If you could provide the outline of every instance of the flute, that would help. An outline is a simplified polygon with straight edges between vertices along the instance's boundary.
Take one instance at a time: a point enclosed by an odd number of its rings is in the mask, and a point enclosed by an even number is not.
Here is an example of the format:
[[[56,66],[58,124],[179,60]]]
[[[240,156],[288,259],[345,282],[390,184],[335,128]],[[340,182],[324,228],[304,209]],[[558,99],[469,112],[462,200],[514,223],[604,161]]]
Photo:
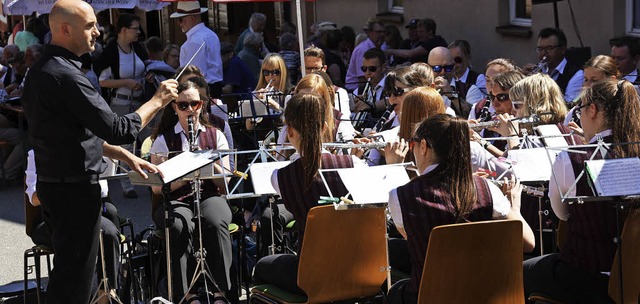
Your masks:
[[[493,120],[495,121],[478,122],[478,123],[469,124],[469,128],[475,131],[480,131],[487,128],[495,127],[499,126],[501,121],[497,120]]]
[[[349,142],[347,143],[324,143],[322,144],[323,148],[332,149],[349,149],[353,148],[360,149],[380,149],[384,148],[387,144],[386,142],[379,142],[361,143],[357,143]]]
[[[524,185],[520,185],[522,186],[522,193],[524,193],[533,196],[540,197],[544,197],[544,196],[546,189],[543,187],[536,187]],[[487,180],[491,182],[494,184],[499,187],[501,187],[504,185],[504,181],[500,180],[493,180],[489,179]]]

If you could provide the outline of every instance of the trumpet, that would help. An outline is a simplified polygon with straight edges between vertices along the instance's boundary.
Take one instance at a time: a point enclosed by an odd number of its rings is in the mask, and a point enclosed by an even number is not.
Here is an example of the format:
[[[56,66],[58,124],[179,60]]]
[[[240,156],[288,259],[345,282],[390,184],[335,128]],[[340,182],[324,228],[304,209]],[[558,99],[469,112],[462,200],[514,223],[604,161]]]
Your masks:
[[[537,197],[544,197],[546,189],[543,187],[536,187],[524,185],[520,185],[522,186],[522,193]],[[496,185],[496,186],[501,187],[504,185],[504,181],[500,180],[498,180],[486,179],[489,181]]]
[[[387,142],[379,142],[361,143],[357,143],[349,142],[347,143],[324,143],[322,144],[323,148],[330,149],[353,149],[351,148],[360,149],[380,149],[384,148],[387,144]]]
[[[534,69],[531,70],[529,74],[531,75],[532,74],[543,72],[546,68],[548,64],[548,58],[547,56],[543,56],[542,60],[536,65]]]

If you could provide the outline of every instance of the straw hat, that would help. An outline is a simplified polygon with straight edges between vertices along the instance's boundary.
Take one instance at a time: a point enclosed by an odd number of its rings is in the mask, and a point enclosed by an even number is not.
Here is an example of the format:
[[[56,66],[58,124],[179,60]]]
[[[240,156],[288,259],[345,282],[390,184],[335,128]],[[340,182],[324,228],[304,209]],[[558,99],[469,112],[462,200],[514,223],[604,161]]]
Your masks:
[[[199,1],[180,1],[178,3],[176,12],[172,13],[169,18],[179,18],[184,16],[191,15],[201,14],[208,11],[208,7],[200,7]]]

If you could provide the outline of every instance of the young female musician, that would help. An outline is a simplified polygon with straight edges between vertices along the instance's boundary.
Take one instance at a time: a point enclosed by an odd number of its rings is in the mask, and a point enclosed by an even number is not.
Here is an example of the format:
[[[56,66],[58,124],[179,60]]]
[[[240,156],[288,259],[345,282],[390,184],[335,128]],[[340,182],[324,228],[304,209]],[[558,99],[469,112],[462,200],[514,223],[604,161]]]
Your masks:
[[[616,210],[611,204],[603,202],[566,203],[561,200],[561,193],[570,197],[594,195],[585,177],[579,179],[576,188],[571,186],[584,168],[584,161],[589,159],[594,153],[595,148],[583,148],[586,154],[562,152],[557,158],[553,166],[554,178],[550,180],[549,195],[554,212],[562,220],[567,221],[568,235],[559,252],[524,261],[524,274],[525,298],[532,292],[541,292],[563,303],[612,303],[607,294],[609,276],[605,273],[610,273],[616,249],[615,239],[617,235],[616,222]],[[640,100],[632,83],[627,81],[605,80],[585,89],[580,98],[580,104],[575,113],[580,117],[585,137],[594,145],[600,137],[606,143],[627,143],[640,141]],[[636,144],[612,146],[606,158],[640,157],[640,147]],[[621,226],[625,223],[623,213]],[[596,159],[602,159],[598,153]],[[629,212],[626,207],[623,212]]]
[[[354,167],[354,159],[348,155],[334,155],[322,150],[322,135],[326,129],[325,113],[327,109],[325,101],[320,96],[309,94],[295,94],[289,102],[285,110],[285,118],[289,140],[299,153],[301,157],[285,167],[274,172],[271,181],[276,191],[280,195],[287,210],[291,211],[295,219],[299,235],[299,245],[301,245],[308,211],[317,204],[320,195],[328,195],[325,187],[318,173],[318,169],[345,168]],[[274,284],[288,291],[302,293],[297,284],[297,273],[298,257],[294,255],[278,254],[265,257],[259,260],[254,270],[254,283],[259,284],[267,283]],[[337,174],[325,173],[325,177],[334,196],[346,195],[347,191]]]
[[[422,174],[408,183],[390,192],[389,206],[394,223],[403,236],[407,239],[409,252],[411,256],[411,280],[403,295],[404,303],[415,303],[425,258],[429,235],[433,227],[469,221],[478,221],[496,219],[517,219],[523,223],[523,249],[526,253],[532,250],[535,242],[533,232],[519,213],[521,188],[518,182],[514,180],[505,187],[511,202],[502,194],[498,188],[484,179],[473,175],[470,164],[469,129],[466,121],[443,114],[437,114],[429,117],[418,126],[411,139],[416,166]]]
[[[509,91],[509,96],[518,117],[530,117],[533,115],[538,116],[540,125],[562,123],[567,113],[567,109],[562,92],[554,80],[547,75],[538,73],[527,77],[516,83]],[[514,116],[507,113],[498,115],[498,117],[501,122],[499,127],[490,129],[499,133],[503,136],[520,136],[522,127],[527,129],[529,135],[534,134],[532,124],[521,124],[512,120]],[[507,150],[520,148],[520,140],[516,138],[507,141]],[[541,141],[535,140],[530,143],[533,146],[542,146]]]
[[[201,95],[196,84],[188,80],[178,86],[178,98],[164,109],[163,115],[158,127],[152,136],[155,140],[151,148],[151,163],[160,163],[169,152],[190,150],[188,135],[188,116],[193,117],[196,140],[198,149],[229,149],[224,134],[210,124],[208,114],[202,108],[206,95]],[[204,179],[201,185],[200,211],[202,216],[202,233],[203,243],[207,253],[206,260],[213,277],[221,290],[216,292],[216,297],[222,297],[224,293],[230,289],[230,270],[232,257],[230,236],[228,226],[231,221],[231,211],[225,199],[219,195],[224,183],[219,179]],[[187,300],[196,298],[195,291],[188,288],[195,266],[192,242],[192,233],[194,228],[193,213],[194,195],[191,182],[186,181],[176,181],[171,184],[170,203],[175,218],[170,229],[172,264],[178,267],[173,267],[174,290],[178,295],[187,293]],[[158,227],[164,227],[164,216],[162,206],[157,206],[153,211],[154,221]],[[229,168],[228,156],[224,156],[215,166],[216,173],[222,173],[223,168]],[[161,189],[153,187],[154,194],[162,195]]]

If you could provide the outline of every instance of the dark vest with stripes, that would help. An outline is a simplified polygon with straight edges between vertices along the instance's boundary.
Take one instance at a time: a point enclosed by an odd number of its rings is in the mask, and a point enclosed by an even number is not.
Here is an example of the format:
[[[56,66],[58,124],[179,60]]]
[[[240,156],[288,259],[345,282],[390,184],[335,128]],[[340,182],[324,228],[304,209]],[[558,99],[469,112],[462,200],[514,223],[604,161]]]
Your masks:
[[[334,124],[333,137],[336,142],[338,139],[337,134],[338,136],[338,129],[339,125],[341,122],[342,113],[338,110],[334,108],[333,109],[333,114]]]
[[[298,159],[285,167],[278,170],[277,177],[282,199],[285,206],[293,215],[296,222],[298,233],[299,246],[301,246],[303,238],[307,215],[310,209],[318,205],[318,201],[320,197],[329,195],[321,179],[318,175],[306,190],[304,184],[303,165],[301,159]],[[353,161],[350,155],[335,155],[328,153],[322,153],[322,169],[349,168],[353,168]],[[324,176],[329,186],[334,197],[345,196],[348,192],[341,180],[337,172],[324,172]]]
[[[617,236],[616,215],[615,205],[610,202],[599,202],[572,203],[568,205],[569,217],[567,223],[568,232],[566,242],[562,247],[559,258],[574,267],[593,273],[610,272],[617,247],[613,240]],[[588,154],[569,153],[572,167],[576,178],[584,168],[584,162],[590,159],[595,150],[594,148],[571,148],[586,151]],[[576,196],[594,196],[592,189],[588,184],[587,177],[583,176],[576,185]],[[602,138],[607,143],[612,143],[612,135]],[[622,213],[620,227],[623,227],[626,213]],[[599,152],[594,159],[602,159]]]
[[[467,94],[469,89],[470,89],[471,85],[475,85],[480,74],[477,72],[470,69],[467,75],[467,77],[466,82],[458,81],[456,81],[456,89],[460,96],[461,96],[466,99]]]
[[[207,127],[205,132],[197,132],[198,135],[199,147],[204,150],[217,149],[217,135],[216,133],[217,129],[213,127]],[[174,129],[172,128],[162,134],[166,142],[169,152],[182,151],[182,139],[179,133],[175,133]],[[171,192],[170,200],[187,201],[193,201],[193,195],[191,183],[189,183]],[[212,179],[203,179],[201,190],[201,199],[203,200],[207,198],[220,195],[218,187],[214,184]],[[175,157],[176,153],[170,153],[170,158]]]
[[[214,114],[210,113],[209,114],[208,119],[209,117],[209,122],[216,128],[223,132],[225,131],[225,120],[222,118],[221,118]]]
[[[563,94],[565,93],[569,82],[576,72],[580,70],[581,68],[572,63],[568,61],[564,68],[563,73],[560,74],[556,80],[556,82],[560,88]]]
[[[442,181],[443,166],[438,166],[435,170],[415,178],[407,184],[396,189],[401,209],[404,226],[407,236],[407,243],[410,256],[411,269],[411,279],[409,291],[416,294],[419,288],[431,230],[437,226],[450,224],[454,224],[458,221],[456,208],[446,185]],[[492,197],[486,180],[482,178],[473,176],[477,192],[478,200],[463,221],[473,222],[492,219],[493,209]]]

